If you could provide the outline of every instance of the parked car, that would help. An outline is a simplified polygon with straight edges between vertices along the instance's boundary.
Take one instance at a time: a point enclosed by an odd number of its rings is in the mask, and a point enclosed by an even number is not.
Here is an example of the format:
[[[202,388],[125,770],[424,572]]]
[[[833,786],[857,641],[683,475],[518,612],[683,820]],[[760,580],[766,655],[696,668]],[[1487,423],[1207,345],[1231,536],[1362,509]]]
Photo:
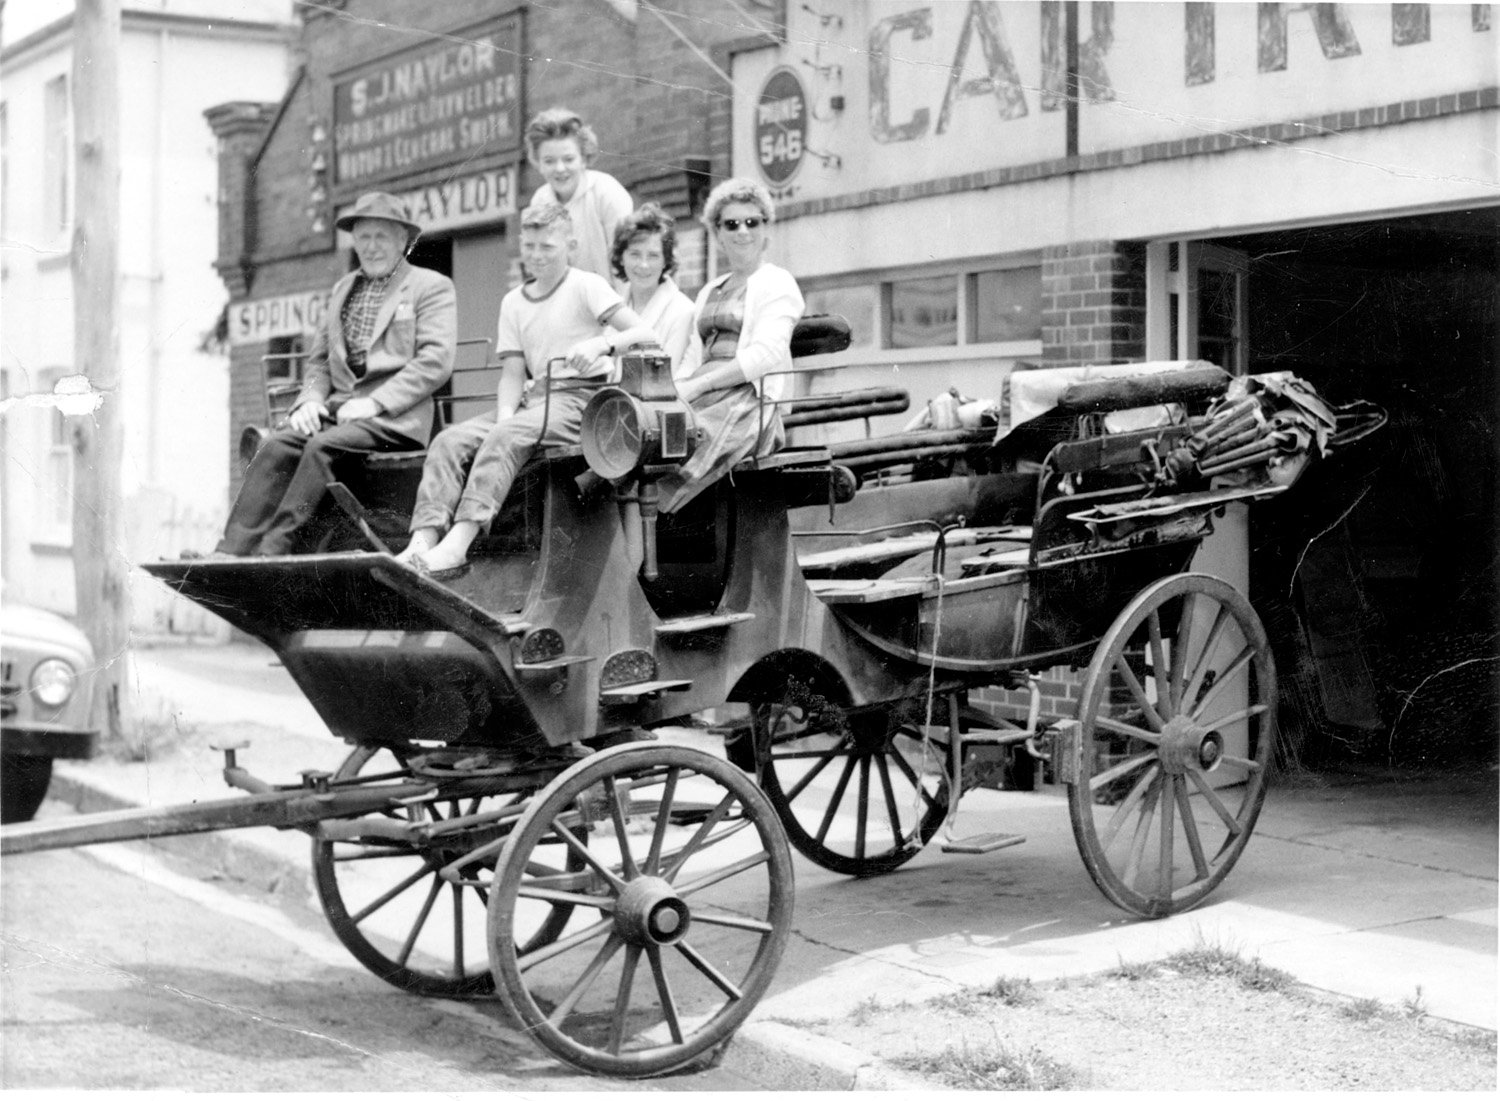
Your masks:
[[[32,818],[48,791],[54,758],[85,758],[94,754],[98,731],[90,728],[95,660],[89,641],[77,627],[55,613],[7,601],[0,609],[0,823],[20,822]]]

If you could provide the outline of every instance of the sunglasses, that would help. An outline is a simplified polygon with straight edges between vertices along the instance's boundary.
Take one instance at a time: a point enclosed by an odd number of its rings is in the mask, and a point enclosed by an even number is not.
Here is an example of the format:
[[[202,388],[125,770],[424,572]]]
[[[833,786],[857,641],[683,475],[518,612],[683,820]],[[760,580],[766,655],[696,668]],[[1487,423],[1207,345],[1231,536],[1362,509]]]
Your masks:
[[[743,225],[746,229],[755,230],[765,223],[766,219],[759,217],[749,217],[742,219],[724,219],[719,222],[719,226],[731,232],[735,232]]]

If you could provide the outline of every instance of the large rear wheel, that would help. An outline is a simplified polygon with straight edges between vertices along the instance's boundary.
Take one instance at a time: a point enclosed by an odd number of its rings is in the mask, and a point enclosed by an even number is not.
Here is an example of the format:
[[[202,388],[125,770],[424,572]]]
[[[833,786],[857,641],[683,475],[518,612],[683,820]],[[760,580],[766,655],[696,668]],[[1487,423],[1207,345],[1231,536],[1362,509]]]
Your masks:
[[[490,951],[501,996],[535,1040],[567,1063],[597,1073],[634,1077],[660,1073],[685,1065],[729,1038],[768,987],[789,935],[793,903],[792,866],[784,835],[766,799],[747,776],[727,762],[689,747],[630,743],[602,751],[567,770],[532,800],[501,854],[489,906]],[[528,949],[516,931],[517,913],[526,903],[570,907],[573,923],[552,944]],[[538,854],[559,849],[574,853],[587,865],[579,872],[549,872]]]
[[[1084,864],[1106,898],[1143,917],[1161,917],[1195,907],[1224,880],[1247,844],[1264,799],[1274,743],[1276,690],[1274,664],[1264,630],[1248,601],[1227,583],[1206,575],[1184,573],[1153,583],[1126,608],[1100,642],[1085,678],[1079,710],[1079,741],[1065,770],[1073,830]]]

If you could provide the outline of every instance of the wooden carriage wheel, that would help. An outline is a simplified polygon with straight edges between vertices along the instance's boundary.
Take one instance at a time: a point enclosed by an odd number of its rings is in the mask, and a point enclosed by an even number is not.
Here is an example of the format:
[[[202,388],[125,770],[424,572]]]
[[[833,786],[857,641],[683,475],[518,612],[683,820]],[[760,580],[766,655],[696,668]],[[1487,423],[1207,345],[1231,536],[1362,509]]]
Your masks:
[[[882,707],[847,712],[781,703],[759,705],[755,712],[755,742],[761,786],[778,814],[793,846],[815,864],[841,874],[862,877],[888,873],[913,858],[934,836],[947,815],[950,795],[946,775],[947,735],[925,740],[917,723],[924,717],[925,699],[911,696]],[[976,708],[961,708],[961,729],[991,729],[1003,725]],[[934,720],[942,723],[947,706],[941,698],[936,702]]]
[[[392,837],[370,835],[347,841],[313,841],[313,878],[322,907],[336,936],[364,966],[386,981],[408,992],[435,997],[476,997],[494,992],[485,937],[486,909],[495,859],[493,855],[464,868],[464,883],[449,882],[439,874],[443,866],[462,856],[474,840],[461,834],[441,845],[420,846]],[[435,798],[407,805],[386,815],[394,823],[440,821],[510,804],[517,796],[508,794],[473,798]],[[343,761],[334,779],[409,779],[412,774],[402,758],[388,749],[360,745]],[[552,940],[566,924],[571,912],[568,906],[531,905],[521,925],[528,949]],[[561,869],[579,867],[578,862],[557,851]]]
[[[764,796],[740,769],[696,749],[658,744],[627,744],[602,751],[572,766],[533,799],[502,851],[489,904],[489,947],[500,994],[534,1039],[565,1062],[598,1073],[637,1078],[683,1066],[729,1038],[768,987],[789,936],[793,904],[793,872],[785,836]],[[555,942],[538,948],[516,947],[517,910],[528,902],[572,907],[574,920]],[[546,873],[536,853],[564,845],[587,864],[583,873]]]
[[[1264,799],[1274,743],[1276,688],[1274,666],[1264,630],[1248,601],[1227,583],[1203,574],[1181,574],[1151,584],[1130,603],[1100,642],[1085,677],[1079,709],[1079,741],[1070,767],[1065,765],[1072,827],[1084,863],[1104,896],[1128,911],[1146,917],[1162,917],[1197,906],[1226,877],[1248,842]]]

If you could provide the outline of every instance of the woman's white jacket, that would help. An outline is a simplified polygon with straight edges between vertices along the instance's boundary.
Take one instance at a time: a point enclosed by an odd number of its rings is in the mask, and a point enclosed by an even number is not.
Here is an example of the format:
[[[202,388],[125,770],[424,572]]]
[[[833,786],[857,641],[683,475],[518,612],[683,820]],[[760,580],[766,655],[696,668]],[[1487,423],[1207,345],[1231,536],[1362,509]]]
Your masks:
[[[805,303],[795,278],[785,269],[770,263],[762,263],[746,282],[744,318],[738,341],[735,360],[746,378],[773,401],[790,390],[790,381],[785,374],[768,374],[792,369],[790,342],[794,326],[804,311]],[[702,363],[703,347],[699,323],[713,289],[730,278],[728,272],[707,284],[697,296],[689,348],[674,376],[678,380],[690,378]]]

